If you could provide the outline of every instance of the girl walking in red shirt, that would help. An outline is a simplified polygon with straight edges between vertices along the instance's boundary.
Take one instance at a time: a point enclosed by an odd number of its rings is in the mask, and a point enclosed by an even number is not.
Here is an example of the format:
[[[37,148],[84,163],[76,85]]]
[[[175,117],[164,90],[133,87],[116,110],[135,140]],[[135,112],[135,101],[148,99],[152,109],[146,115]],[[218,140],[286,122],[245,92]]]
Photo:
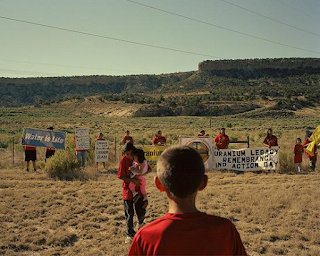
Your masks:
[[[295,171],[298,173],[300,173],[302,168],[302,159],[303,151],[303,147],[301,143],[301,138],[297,138],[296,143],[294,149],[294,157]]]

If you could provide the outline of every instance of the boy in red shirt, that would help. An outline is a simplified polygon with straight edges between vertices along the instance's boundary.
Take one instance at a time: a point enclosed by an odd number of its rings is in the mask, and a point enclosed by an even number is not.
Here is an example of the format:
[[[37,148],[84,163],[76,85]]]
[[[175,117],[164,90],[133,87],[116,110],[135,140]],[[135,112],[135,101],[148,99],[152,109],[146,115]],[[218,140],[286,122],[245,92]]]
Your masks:
[[[145,226],[138,231],[134,238],[130,248],[129,255],[247,255],[239,235],[234,225],[227,219],[207,214],[199,211],[196,207],[196,200],[197,192],[203,190],[207,184],[208,178],[205,174],[205,170],[202,159],[198,152],[191,148],[184,146],[172,147],[164,151],[160,157],[157,166],[157,175],[155,179],[156,186],[161,192],[165,192],[169,203],[169,212],[164,216]]]
[[[229,141],[229,137],[225,134],[225,128],[221,128],[220,133],[220,134],[216,136],[215,141],[218,151],[220,149],[224,149],[228,148]]]
[[[302,160],[303,150],[304,152],[303,147],[301,143],[301,139],[299,138],[297,138],[296,143],[294,149],[294,156],[295,170],[298,174],[299,173],[301,172],[302,164]]]

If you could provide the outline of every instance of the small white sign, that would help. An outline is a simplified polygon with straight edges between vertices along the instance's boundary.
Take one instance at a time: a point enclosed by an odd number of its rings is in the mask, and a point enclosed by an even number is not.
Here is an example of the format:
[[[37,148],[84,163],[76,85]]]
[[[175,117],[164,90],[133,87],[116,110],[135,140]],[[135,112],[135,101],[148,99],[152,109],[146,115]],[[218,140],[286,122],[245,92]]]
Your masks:
[[[95,145],[95,158],[96,162],[108,162],[109,151],[108,142],[109,141],[103,140],[96,140]]]
[[[78,150],[90,150],[90,145],[89,130],[85,128],[76,128],[75,130],[76,148]]]

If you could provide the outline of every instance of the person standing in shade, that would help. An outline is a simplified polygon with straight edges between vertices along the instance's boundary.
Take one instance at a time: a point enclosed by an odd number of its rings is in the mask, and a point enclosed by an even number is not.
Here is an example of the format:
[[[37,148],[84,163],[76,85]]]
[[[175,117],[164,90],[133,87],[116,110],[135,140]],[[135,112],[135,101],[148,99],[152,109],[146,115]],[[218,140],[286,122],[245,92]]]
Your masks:
[[[302,159],[303,151],[304,153],[303,147],[301,143],[301,139],[299,138],[297,138],[296,143],[294,149],[294,157],[295,171],[298,173],[300,173],[302,168]]]
[[[127,226],[125,243],[131,243],[132,240],[136,232],[133,227],[133,223],[134,213],[136,213],[138,220],[137,224],[136,229],[138,229],[144,225],[144,222],[146,211],[143,207],[145,203],[143,200],[143,196],[140,190],[141,181],[135,177],[131,178],[129,169],[133,164],[133,160],[132,151],[136,149],[131,142],[125,143],[123,155],[119,163],[119,167],[117,177],[123,181],[123,194],[122,196],[124,204],[125,217]],[[139,193],[140,197],[134,204],[133,199],[133,195],[129,187],[129,183],[133,183],[136,187],[136,191]]]
[[[315,171],[317,159],[317,146],[316,144],[313,151],[313,155],[310,155],[306,150],[305,152],[309,160],[310,171],[312,172]],[[303,148],[306,148],[311,141],[310,138],[312,134],[310,131],[306,131],[305,141],[303,145]]]
[[[55,148],[46,148],[45,163],[47,159],[53,156],[54,156],[55,152]],[[46,129],[52,131],[53,131],[54,128],[51,126]]]
[[[124,146],[127,142],[131,142],[133,145],[134,141],[132,136],[130,136],[130,132],[131,131],[127,130],[125,135],[122,137],[121,142]]]
[[[227,149],[230,141],[228,136],[225,133],[225,128],[221,128],[220,130],[220,134],[216,136],[215,140],[216,146],[218,150],[223,149]]]
[[[271,133],[273,132],[271,128],[269,128],[267,132],[267,136],[265,138],[263,142],[263,145],[269,148],[270,148],[274,146],[278,146],[278,140],[276,136]]]
[[[158,145],[162,146],[166,145],[166,137],[162,136],[162,132],[159,130],[155,135],[155,136],[152,141],[153,146],[154,145]]]
[[[74,145],[76,153],[76,157],[79,162],[81,162],[83,168],[84,166],[85,168],[86,158],[86,150],[82,149],[78,149],[76,143],[76,139],[74,136]]]
[[[100,133],[97,139],[96,138],[96,142],[98,140],[105,140],[102,133]],[[106,163],[104,162],[102,162],[104,170],[106,170]],[[96,162],[96,167],[98,171],[98,164],[100,163]]]
[[[35,172],[36,170],[36,162],[37,158],[36,147],[34,146],[24,145],[25,154],[26,170],[27,171],[29,171],[30,161],[32,162],[33,168]],[[22,138],[22,144],[24,144],[24,138]]]

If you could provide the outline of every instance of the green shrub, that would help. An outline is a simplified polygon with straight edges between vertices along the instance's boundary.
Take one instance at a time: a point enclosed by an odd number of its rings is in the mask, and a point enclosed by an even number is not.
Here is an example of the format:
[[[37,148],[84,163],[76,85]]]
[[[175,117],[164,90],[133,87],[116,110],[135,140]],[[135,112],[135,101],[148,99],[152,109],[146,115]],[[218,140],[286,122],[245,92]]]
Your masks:
[[[84,173],[82,169],[81,168],[81,163],[76,160],[74,152],[58,150],[53,157],[49,158],[46,163],[45,170],[47,174],[50,178],[54,178],[62,180],[80,180],[84,179]]]

